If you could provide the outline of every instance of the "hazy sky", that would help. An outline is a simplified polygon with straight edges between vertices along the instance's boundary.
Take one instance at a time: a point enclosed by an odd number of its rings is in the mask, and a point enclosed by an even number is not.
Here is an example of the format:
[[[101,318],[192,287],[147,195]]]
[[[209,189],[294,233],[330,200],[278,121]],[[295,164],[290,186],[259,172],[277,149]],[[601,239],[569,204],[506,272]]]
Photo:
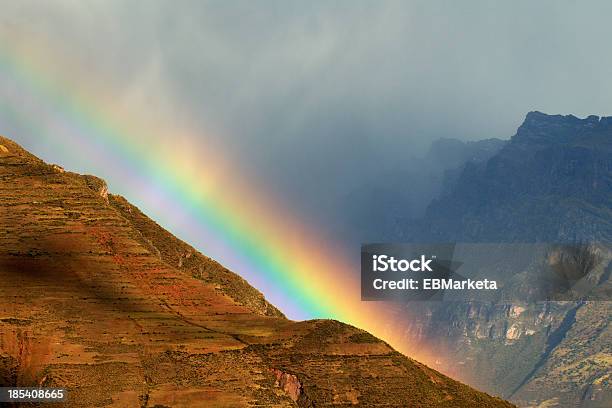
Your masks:
[[[43,40],[51,52],[69,53],[80,64],[108,80],[108,88],[117,95],[117,100],[138,107],[141,111],[215,130],[202,135],[199,144],[219,143],[254,176],[271,185],[286,202],[322,221],[344,213],[345,197],[389,171],[400,171],[410,157],[441,136],[471,139],[511,136],[529,110],[557,113],[612,115],[612,56],[610,52],[612,1],[306,1],[62,1],[0,1],[0,36],[17,32],[26,47]],[[15,120],[0,116],[0,131],[44,156],[75,170],[96,173],[108,179],[112,186],[121,186],[121,180],[103,166],[87,168],[77,153],[37,144],[37,137]],[[17,102],[12,109],[23,109]]]

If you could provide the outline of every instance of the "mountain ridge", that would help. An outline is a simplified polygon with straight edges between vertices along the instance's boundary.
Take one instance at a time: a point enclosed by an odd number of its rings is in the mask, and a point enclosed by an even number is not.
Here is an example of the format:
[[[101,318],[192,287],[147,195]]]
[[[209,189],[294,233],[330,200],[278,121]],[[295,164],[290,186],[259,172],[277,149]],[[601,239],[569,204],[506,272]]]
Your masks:
[[[46,164],[7,139],[0,136],[0,379],[3,385],[59,387],[69,388],[68,406],[173,407],[199,406],[216,407],[262,406],[277,407],[375,406],[452,407],[512,407],[510,403],[474,390],[404,356],[363,330],[332,320],[291,322],[244,281],[165,231],[121,197],[110,195],[103,180],[64,171],[60,166]]]
[[[404,236],[406,240],[505,242],[563,242],[596,239],[611,242],[612,236],[612,118],[591,116],[585,119],[579,119],[573,116],[547,115],[537,112],[531,112],[508,143],[495,155],[486,161],[478,163],[467,162],[451,188],[429,205],[423,218],[418,224],[413,235]]]
[[[599,287],[606,289],[612,267],[612,117],[589,116],[583,119],[570,115],[549,115],[536,111],[529,113],[513,137],[492,157],[481,163],[467,162],[449,182],[443,193],[428,206],[425,216],[405,231],[404,240],[418,242],[424,241],[490,244],[548,243],[562,246],[590,243],[601,259],[596,268],[600,278]],[[439,343],[435,348],[456,357],[460,363],[443,370],[453,375],[463,374],[470,384],[511,399],[520,406],[571,407],[604,407],[612,398],[609,369],[612,356],[609,352],[612,336],[609,301],[580,301],[571,302],[539,302],[532,304],[510,302],[494,304],[464,303],[431,307],[421,304],[411,304],[415,319],[408,323],[407,336],[417,344]],[[500,270],[509,269],[512,260],[499,257],[493,265]],[[528,271],[514,270],[522,273],[525,285],[529,288]],[[411,337],[410,333],[422,333]]]

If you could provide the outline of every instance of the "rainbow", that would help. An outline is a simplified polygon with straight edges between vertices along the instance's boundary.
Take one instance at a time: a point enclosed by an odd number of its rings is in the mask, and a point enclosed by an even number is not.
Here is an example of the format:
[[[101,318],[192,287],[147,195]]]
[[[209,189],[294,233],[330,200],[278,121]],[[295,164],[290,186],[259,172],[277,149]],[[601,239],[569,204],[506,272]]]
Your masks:
[[[126,197],[144,207],[157,205],[159,214],[179,214],[195,235],[205,237],[198,249],[241,274],[292,319],[332,318],[366,329],[385,339],[401,351],[407,351],[403,345],[393,340],[393,323],[383,317],[384,304],[360,301],[359,279],[353,263],[341,255],[343,251],[301,220],[255,180],[245,178],[246,173],[230,159],[220,146],[210,146],[208,151],[187,142],[201,139],[205,131],[173,123],[128,109],[116,100],[117,96],[103,76],[80,69],[79,62],[59,53],[48,44],[28,42],[22,36],[19,40],[4,38],[0,41],[0,79],[13,84],[12,93],[18,95],[22,104],[18,110],[13,107],[16,102],[5,97],[0,108],[0,116],[22,115],[24,110],[37,119],[24,121],[33,126],[28,131],[41,137],[41,141],[70,146],[74,155],[91,157],[104,154],[109,165],[120,166],[126,185],[144,190],[143,198]],[[38,104],[53,108],[52,117],[39,117]],[[168,142],[151,145],[145,142],[150,137]],[[173,224],[172,218],[160,216],[162,225]]]

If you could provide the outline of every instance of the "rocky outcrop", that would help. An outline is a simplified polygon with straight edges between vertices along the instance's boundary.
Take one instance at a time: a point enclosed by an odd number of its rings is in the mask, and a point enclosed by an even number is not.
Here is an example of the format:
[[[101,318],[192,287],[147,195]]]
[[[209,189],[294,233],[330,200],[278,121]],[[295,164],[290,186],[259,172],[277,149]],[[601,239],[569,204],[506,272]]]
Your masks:
[[[298,379],[296,375],[290,374],[277,369],[272,370],[276,378],[275,385],[283,389],[289,396],[293,401],[297,402],[303,392],[303,388],[301,383]]]

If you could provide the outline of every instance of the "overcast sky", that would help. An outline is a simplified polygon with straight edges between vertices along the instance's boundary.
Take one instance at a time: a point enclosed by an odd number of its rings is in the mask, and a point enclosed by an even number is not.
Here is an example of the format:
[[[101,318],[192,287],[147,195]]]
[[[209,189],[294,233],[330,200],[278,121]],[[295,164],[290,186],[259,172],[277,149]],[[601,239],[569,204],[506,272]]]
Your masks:
[[[400,171],[411,156],[420,152],[436,137],[454,137],[462,139],[509,138],[529,110],[579,115],[612,115],[612,56],[610,52],[612,1],[310,1],[60,1],[0,1],[0,36],[17,32],[24,38],[23,48],[43,38],[51,49],[69,53],[85,67],[109,79],[108,86],[118,97],[154,114],[159,113],[216,131],[203,134],[200,143],[222,143],[226,151],[254,175],[276,189],[281,198],[305,213],[327,220],[344,211],[342,198],[388,171]],[[45,157],[54,157],[70,169],[93,172],[110,179],[111,185],[121,185],[105,168],[80,169],[80,158],[63,151],[48,151],[15,120],[4,117],[0,130]]]

